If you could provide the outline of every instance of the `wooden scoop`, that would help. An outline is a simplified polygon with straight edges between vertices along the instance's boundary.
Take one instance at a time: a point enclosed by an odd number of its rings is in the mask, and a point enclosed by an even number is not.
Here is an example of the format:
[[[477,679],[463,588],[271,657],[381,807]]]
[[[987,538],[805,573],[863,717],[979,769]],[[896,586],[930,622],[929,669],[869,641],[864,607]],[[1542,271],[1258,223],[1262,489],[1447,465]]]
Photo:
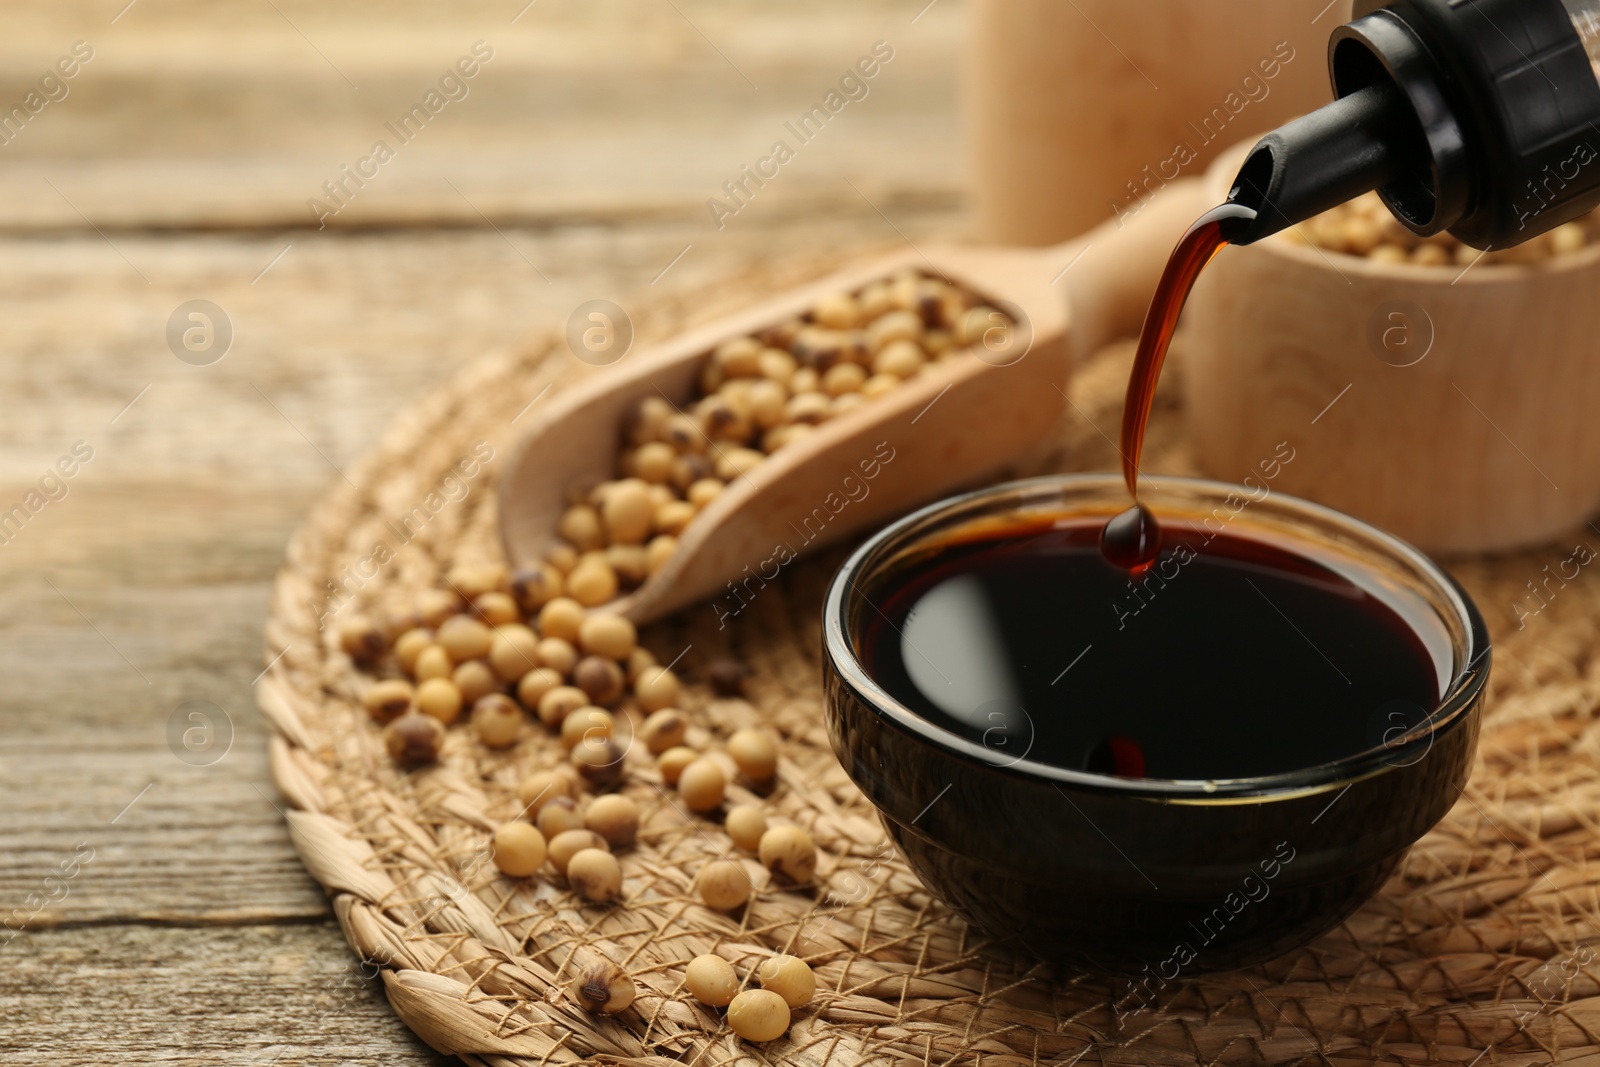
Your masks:
[[[508,560],[514,567],[543,559],[555,542],[569,487],[615,478],[623,421],[635,403],[655,395],[687,408],[703,361],[717,345],[803,315],[825,294],[854,291],[908,267],[947,278],[1019,320],[1016,330],[980,345],[823,424],[728,485],[683,531],[673,558],[634,591],[596,609],[644,623],[706,598],[722,620],[737,613],[795,557],[868,529],[960,488],[980,484],[1043,440],[1063,413],[1071,354],[1091,352],[1113,339],[1137,333],[1164,263],[1177,237],[1208,205],[1198,179],[1172,183],[1134,216],[1115,220],[1068,244],[1044,249],[925,247],[847,269],[635,355],[551,399],[511,454],[500,488],[499,517]]]

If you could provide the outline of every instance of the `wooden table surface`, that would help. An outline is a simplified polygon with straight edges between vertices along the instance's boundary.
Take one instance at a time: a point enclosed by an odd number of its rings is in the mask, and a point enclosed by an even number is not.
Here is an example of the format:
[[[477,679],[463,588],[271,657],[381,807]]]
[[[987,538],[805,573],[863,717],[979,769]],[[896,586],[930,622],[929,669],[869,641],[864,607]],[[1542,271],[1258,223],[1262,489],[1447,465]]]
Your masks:
[[[0,915],[0,1063],[409,1064],[439,1060],[395,1019],[291,849],[265,763],[265,729],[253,705],[269,586],[288,536],[315,497],[403,407],[479,353],[558,324],[586,298],[641,301],[664,288],[704,286],[766,257],[961,234],[963,198],[955,58],[963,21],[959,2],[886,1],[510,0],[372,5],[286,0],[52,0],[0,12],[0,102],[19,102],[81,40],[93,53],[0,152],[0,514],[19,504],[32,512],[1,553]],[[870,88],[719,231],[704,206],[880,38],[896,52]],[[320,231],[307,205],[480,40],[494,56]],[[166,338],[168,317],[192,298],[220,305],[235,334],[224,359],[201,367],[175,358]],[[168,737],[210,707],[220,759],[201,767],[184,762]],[[65,480],[40,479],[76,446],[93,456]]]

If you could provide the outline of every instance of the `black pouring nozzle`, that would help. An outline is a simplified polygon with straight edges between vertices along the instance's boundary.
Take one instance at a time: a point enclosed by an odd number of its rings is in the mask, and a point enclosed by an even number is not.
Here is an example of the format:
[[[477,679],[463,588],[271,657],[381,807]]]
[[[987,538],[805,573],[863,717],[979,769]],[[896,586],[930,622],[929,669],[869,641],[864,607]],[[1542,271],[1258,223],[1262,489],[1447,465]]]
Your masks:
[[[1256,210],[1256,220],[1230,236],[1231,244],[1249,244],[1308,219],[1356,197],[1389,184],[1402,174],[1404,134],[1398,118],[1406,113],[1406,105],[1394,85],[1379,83],[1363,88],[1287,124],[1262,139],[1251,152],[1237,176],[1228,200]]]

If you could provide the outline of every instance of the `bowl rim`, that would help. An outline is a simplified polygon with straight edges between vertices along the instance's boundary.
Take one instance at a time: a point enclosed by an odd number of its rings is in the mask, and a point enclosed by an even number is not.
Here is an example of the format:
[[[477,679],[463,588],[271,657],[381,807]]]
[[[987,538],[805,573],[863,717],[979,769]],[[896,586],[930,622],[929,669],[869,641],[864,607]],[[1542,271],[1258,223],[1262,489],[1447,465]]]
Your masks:
[[[995,762],[992,751],[913,712],[878,685],[859,660],[846,628],[847,612],[865,563],[881,548],[928,519],[991,498],[1050,489],[1122,486],[1122,476],[1108,472],[1042,476],[992,485],[938,501],[890,523],[860,544],[836,571],[830,582],[823,609],[823,649],[830,668],[871,714],[946,755],[984,765],[1000,773],[1054,786],[1069,785],[1090,793],[1134,796],[1171,803],[1222,804],[1296,798],[1348,787],[1358,781],[1414,764],[1396,764],[1385,759],[1399,746],[1428,735],[1434,742],[1441,734],[1466,722],[1488,683],[1493,649],[1480,611],[1459,584],[1428,556],[1398,537],[1337,510],[1286,494],[1272,493],[1272,506],[1363,538],[1417,570],[1440,591],[1454,609],[1467,640],[1465,666],[1459,668],[1432,712],[1397,741],[1378,745],[1326,763],[1270,775],[1231,779],[1124,779],[1028,760]],[[1210,479],[1155,477],[1141,480],[1152,489],[1181,489],[1221,497],[1241,487]]]

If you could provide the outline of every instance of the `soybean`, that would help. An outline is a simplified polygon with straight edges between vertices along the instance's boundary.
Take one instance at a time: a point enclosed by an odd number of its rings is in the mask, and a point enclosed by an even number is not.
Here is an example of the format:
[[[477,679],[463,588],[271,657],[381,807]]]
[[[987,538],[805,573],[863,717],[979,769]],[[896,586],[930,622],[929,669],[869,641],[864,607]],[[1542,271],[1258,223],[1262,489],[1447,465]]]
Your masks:
[[[726,784],[726,777],[720,765],[710,758],[702,757],[696,759],[682,770],[677,785],[686,806],[693,812],[702,813],[712,811],[723,802]]]
[[[775,776],[777,764],[777,754],[775,745],[770,735],[764,731],[747,728],[736,731],[728,740],[728,750],[743,775],[755,782],[768,782]]]
[[[445,729],[438,720],[419,712],[411,711],[400,716],[385,728],[384,737],[386,748],[392,758],[403,765],[416,766],[435,761],[438,757],[445,738]]]
[[[753,887],[749,876],[742,865],[735,861],[719,860],[708,864],[701,870],[698,880],[698,893],[707,906],[720,911],[731,911],[746,904],[752,895]]]
[[[739,980],[731,964],[720,956],[705,954],[692,959],[685,971],[685,985],[691,995],[702,1004],[712,1007],[727,1007],[739,990]]]
[[[549,841],[562,833],[583,827],[584,816],[573,798],[565,796],[556,796],[540,808],[534,823]]]
[[[627,974],[613,965],[604,964],[584,970],[575,981],[572,988],[574,998],[586,1011],[599,1014],[614,1014],[624,1010],[632,1004],[636,996],[636,986]]]
[[[777,955],[762,962],[757,969],[756,975],[763,988],[778,994],[792,1010],[809,1002],[815,994],[816,981],[812,968],[802,960],[792,955]]]
[[[761,839],[767,829],[767,819],[759,808],[753,805],[738,805],[729,809],[726,815],[724,825],[726,830],[736,846],[744,850],[752,852],[758,851]]]
[[[404,680],[392,679],[377,682],[363,696],[363,705],[372,718],[383,725],[391,722],[412,708],[415,694],[412,686]]]
[[[737,994],[727,1008],[727,1021],[736,1034],[743,1039],[756,1042],[767,1042],[781,1037],[788,1030],[791,1014],[788,1005],[779,994],[763,989],[747,989]]]
[[[597,849],[605,850],[608,846],[604,839],[592,831],[585,829],[572,829],[558,834],[548,842],[547,856],[552,866],[561,874],[567,874],[569,861],[581,851]]]
[[[502,825],[494,833],[492,843],[492,857],[496,866],[508,876],[520,878],[534,874],[545,861],[547,849],[546,842],[539,830],[525,822],[517,821]]]
[[[807,883],[814,877],[817,864],[816,847],[809,833],[799,826],[783,825],[770,828],[762,836],[758,845],[758,854],[763,865],[797,883]]]
[[[523,710],[508,697],[499,693],[492,693],[481,698],[474,703],[469,720],[474,731],[485,746],[497,749],[508,747],[515,743],[523,721]]]
[[[620,865],[615,857],[603,848],[585,848],[572,855],[567,864],[565,873],[573,889],[586,900],[597,903],[613,901],[621,897],[622,875]]]
[[[640,811],[637,803],[629,797],[619,794],[611,794],[596,798],[589,806],[584,816],[584,827],[602,836],[612,848],[628,848],[635,842],[640,822]]]

